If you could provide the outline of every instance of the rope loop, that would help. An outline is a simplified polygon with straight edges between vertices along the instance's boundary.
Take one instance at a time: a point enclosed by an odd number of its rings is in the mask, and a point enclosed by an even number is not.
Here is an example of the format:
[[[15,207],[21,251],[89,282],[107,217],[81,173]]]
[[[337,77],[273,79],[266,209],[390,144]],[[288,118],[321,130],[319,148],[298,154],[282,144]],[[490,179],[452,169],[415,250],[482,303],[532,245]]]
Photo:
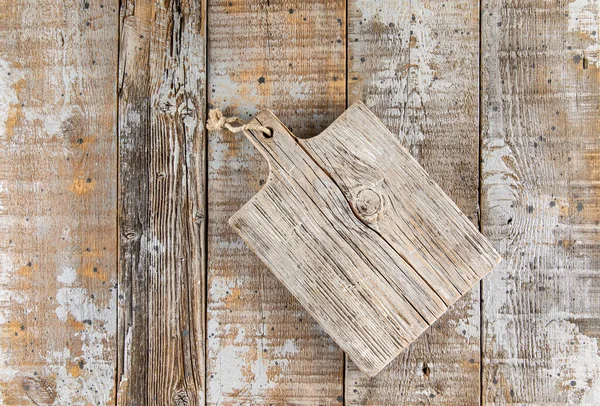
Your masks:
[[[251,122],[238,126],[234,126],[231,124],[238,122],[244,122],[238,117],[225,117],[219,108],[209,110],[208,119],[206,125],[207,130],[212,131],[217,131],[225,128],[233,133],[242,132],[240,131],[249,130],[258,131],[264,133],[266,137],[272,137],[272,130],[255,122]]]

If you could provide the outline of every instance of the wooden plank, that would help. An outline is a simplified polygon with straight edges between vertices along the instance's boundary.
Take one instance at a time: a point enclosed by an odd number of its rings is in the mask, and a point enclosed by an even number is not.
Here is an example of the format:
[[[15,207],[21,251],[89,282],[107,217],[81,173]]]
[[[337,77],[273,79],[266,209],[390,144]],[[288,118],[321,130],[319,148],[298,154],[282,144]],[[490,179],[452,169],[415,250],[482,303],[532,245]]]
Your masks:
[[[243,403],[262,404],[338,404],[343,402],[343,354],[227,224],[228,218],[259,190],[268,173],[266,162],[241,134],[235,135],[224,131],[211,133],[209,139],[209,206],[207,326],[207,404],[231,405]],[[304,2],[244,0],[210,2],[208,17],[210,38],[209,45],[209,104],[223,109],[226,114],[248,118],[264,107],[272,108],[297,134],[305,137],[317,134],[345,109],[345,5],[343,1],[324,2],[313,0]]]
[[[270,111],[263,111],[253,120],[272,130],[270,136],[257,132],[246,132],[247,136],[269,162],[270,175],[261,191],[231,217],[229,223],[362,371],[373,377],[414,340],[446,310],[449,305],[498,264],[499,257],[487,241],[441,190],[364,104],[358,101],[338,118],[321,134],[308,140],[297,140]],[[448,303],[444,302],[447,292],[452,292]],[[466,287],[459,284],[461,277],[465,279]]]
[[[193,1],[142,1],[122,2],[119,66],[119,156],[120,160],[119,191],[120,268],[119,279],[119,314],[118,405],[166,404],[204,405],[204,343],[205,309],[204,305],[205,177],[205,48],[206,30],[205,3]]]
[[[485,280],[483,295],[484,338],[483,401],[487,404],[600,404],[600,356],[597,343],[600,326],[600,249],[599,245],[600,193],[600,69],[598,33],[600,10],[596,1],[554,2],[535,0],[515,2],[488,0],[483,2],[482,114],[482,229],[492,240],[505,259],[502,267]]]
[[[349,59],[348,86],[349,101],[363,100],[421,163],[429,174],[473,222],[477,222],[478,200],[478,128],[479,2],[473,0],[427,1],[389,1],[375,2],[352,0],[348,2],[348,55]],[[479,403],[479,290],[477,286],[464,298],[455,303],[443,317],[396,360],[373,379],[369,379],[349,361],[346,373],[346,398],[348,404],[446,404],[469,405]]]
[[[115,90],[118,14],[115,1],[95,2],[44,0],[5,1],[0,2],[0,193],[0,405],[107,404],[114,401],[114,378],[117,282],[116,259],[116,97]]]

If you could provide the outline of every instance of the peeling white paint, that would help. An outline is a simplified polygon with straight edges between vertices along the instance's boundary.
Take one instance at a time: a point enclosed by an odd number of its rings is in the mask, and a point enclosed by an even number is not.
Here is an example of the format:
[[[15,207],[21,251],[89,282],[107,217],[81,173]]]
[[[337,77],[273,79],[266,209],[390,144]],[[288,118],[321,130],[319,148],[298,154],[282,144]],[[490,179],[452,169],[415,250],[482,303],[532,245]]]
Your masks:
[[[70,285],[75,281],[77,277],[77,270],[71,267],[64,267],[61,273],[57,277],[58,282],[62,283],[66,285]]]
[[[600,380],[596,379],[593,382],[591,387],[587,390],[586,390],[581,398],[580,405],[600,405]]]
[[[41,122],[43,130],[37,135],[49,138],[62,135],[64,123],[73,116],[81,115],[80,107],[69,105],[69,95],[73,92],[72,83],[69,83],[70,86],[65,88],[46,83],[46,86],[49,90],[46,96],[48,101],[40,106],[33,106],[23,109],[24,118],[25,122],[30,123]],[[65,153],[69,152],[65,149]],[[55,73],[60,75],[60,72]]]
[[[311,100],[314,96],[311,86],[310,82],[305,82],[303,76],[298,76],[300,77],[295,77],[295,81],[289,84],[289,92],[290,96],[292,96],[294,100],[303,101]]]
[[[209,288],[209,296],[211,301],[220,302],[227,298],[231,293],[233,289],[240,287],[243,281],[239,280],[229,280],[220,278],[216,278],[211,284]]]
[[[52,137],[62,134],[65,121],[75,114],[81,114],[76,106],[71,105],[71,99],[76,87],[81,79],[77,72],[77,68],[70,66],[63,66],[51,69],[44,77],[48,79],[48,83],[39,83],[45,90],[45,102],[41,105],[34,103],[22,109],[23,119],[25,123],[42,123],[43,132],[36,135],[41,136]],[[26,79],[18,69],[12,69],[6,61],[0,59],[0,139],[6,138],[6,127],[11,108],[23,102],[18,97],[15,85]]]
[[[221,341],[219,337],[222,333],[217,319],[212,319],[208,320],[207,327],[207,331],[209,350],[216,356],[211,360],[215,364],[212,369],[216,376],[207,380],[207,399],[212,400],[212,404],[219,404],[219,400],[223,394],[227,394],[232,393],[237,390],[241,390],[245,389],[245,380],[243,374],[244,367],[246,366],[246,359],[249,349],[247,346],[240,346],[243,336],[240,339],[236,338],[236,345],[230,345],[225,348],[221,348]]]
[[[597,67],[600,67],[600,44],[599,40],[600,26],[600,0],[574,0],[569,4],[568,21],[568,31],[574,33],[582,35],[589,39],[590,43],[584,51],[585,56],[591,63],[595,63]]]
[[[67,346],[62,352],[52,352],[46,356],[47,363],[43,370],[46,375],[57,374],[57,391],[56,404],[75,404],[83,401],[95,404],[108,404],[114,383],[114,366],[110,354],[112,347],[112,341],[116,332],[116,317],[114,309],[109,307],[116,302],[116,289],[112,289],[108,307],[100,307],[85,288],[73,286],[76,282],[76,272],[71,268],[65,267],[61,274],[57,276],[57,281],[65,287],[58,289],[56,298],[58,305],[55,311],[59,321],[66,322],[69,317],[82,324],[86,327],[75,335],[82,343],[82,352],[81,359],[74,358]],[[68,364],[81,361],[83,370],[81,376],[73,376],[68,369]]]
[[[283,357],[293,355],[294,355],[300,352],[296,344],[296,340],[292,339],[286,339],[284,342],[283,346],[278,348],[274,349],[274,353],[279,356]]]
[[[235,393],[236,391],[246,389],[246,379],[244,378],[243,371],[246,366],[245,358],[248,354],[248,347],[228,346],[220,349],[217,353],[217,357],[216,361],[217,367],[215,371],[218,375],[218,379],[210,379],[208,382],[208,398],[213,400],[217,405],[222,393],[227,394]]]
[[[237,335],[233,342],[236,344],[239,344],[243,342],[245,337],[245,329],[244,327],[240,327],[238,331]],[[228,327],[230,327],[230,325],[225,326]]]
[[[139,127],[141,123],[141,115],[139,110],[137,109],[129,109],[128,108],[126,118],[127,116],[127,123],[129,127],[135,128]],[[123,137],[123,141],[132,142],[133,142],[133,137]],[[121,139],[120,142],[122,142]]]
[[[467,308],[467,317],[462,318],[458,319],[455,329],[456,332],[467,339],[468,343],[472,340],[480,340],[479,318],[479,314],[472,305]]]
[[[0,180],[0,197],[3,195],[8,195],[8,190],[3,181]],[[6,209],[2,202],[1,198],[0,200],[0,214],[6,214]],[[1,139],[1,134],[0,137]]]
[[[142,239],[141,245],[141,249],[145,250],[145,252],[150,253],[154,253],[154,255],[160,254],[164,254],[166,252],[166,248],[162,241],[158,237],[154,235],[144,235],[145,238]]]
[[[238,171],[249,167],[249,158],[256,156],[260,153],[253,147],[243,134],[239,133],[233,135],[236,146],[241,149],[238,158],[229,152],[230,145],[226,141],[224,137],[223,131],[213,131],[208,134],[211,139],[210,158],[208,162],[210,175],[218,174],[220,170],[227,168],[230,171]]]
[[[0,139],[6,138],[6,127],[9,116],[10,107],[17,104],[18,100],[16,92],[13,86],[16,80],[16,75],[14,70],[11,70],[9,64],[0,58]]]
[[[214,373],[207,379],[207,401],[211,404],[219,404],[219,400],[223,398],[250,399],[262,399],[266,391],[277,387],[281,382],[283,370],[289,363],[291,358],[300,352],[295,339],[277,340],[263,338],[263,332],[259,331],[248,334],[245,327],[240,327],[230,324],[220,325],[216,318],[208,319],[207,325],[209,361],[212,365],[208,368]]]
[[[550,322],[541,333],[545,333],[545,340],[548,346],[552,351],[552,364],[558,366],[552,375],[554,386],[562,392],[566,392],[568,404],[600,405],[600,371],[598,367],[600,358],[597,340],[580,333],[579,329],[576,325],[564,320]]]

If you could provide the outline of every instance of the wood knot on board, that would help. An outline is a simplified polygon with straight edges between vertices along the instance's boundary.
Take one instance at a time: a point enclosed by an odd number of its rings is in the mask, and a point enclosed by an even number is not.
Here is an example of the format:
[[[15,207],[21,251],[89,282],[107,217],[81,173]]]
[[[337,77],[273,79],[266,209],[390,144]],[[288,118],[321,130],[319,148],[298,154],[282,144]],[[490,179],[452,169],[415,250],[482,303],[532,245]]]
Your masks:
[[[173,405],[176,406],[186,406],[190,405],[190,397],[186,391],[184,390],[177,390],[173,395]]]
[[[383,205],[382,203],[382,199],[379,193],[369,188],[366,188],[361,190],[357,193],[355,198],[353,204],[358,215],[367,219],[377,215],[381,210]]]
[[[208,118],[206,125],[207,130],[212,131],[221,130],[225,128],[234,133],[240,132],[246,130],[252,130],[261,132],[268,137],[272,136],[272,131],[268,128],[259,124],[254,121],[238,126],[232,126],[231,124],[238,122],[244,122],[238,117],[225,117],[220,109],[213,109],[209,111]]]

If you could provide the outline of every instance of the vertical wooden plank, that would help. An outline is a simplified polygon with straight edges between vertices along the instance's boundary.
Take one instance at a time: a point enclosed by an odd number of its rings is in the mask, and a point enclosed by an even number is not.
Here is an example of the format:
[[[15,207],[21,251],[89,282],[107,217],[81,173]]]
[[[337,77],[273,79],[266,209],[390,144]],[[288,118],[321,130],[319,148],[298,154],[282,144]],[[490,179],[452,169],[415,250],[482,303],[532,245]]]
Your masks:
[[[268,175],[267,164],[242,134],[235,135],[224,131],[211,133],[209,139],[209,176],[207,336],[207,405],[259,404],[263,405],[288,403],[301,405],[336,404],[343,402],[343,354],[227,224],[228,218],[258,191]],[[307,2],[255,0],[251,1],[227,0],[210,2],[208,16],[209,47],[208,80],[210,106],[223,108],[227,114],[249,119],[260,109],[269,107],[300,136],[311,136],[320,132],[345,109],[345,3],[340,0],[325,2],[313,0]]]
[[[439,185],[445,190],[472,221],[478,221],[478,118],[479,2],[472,0],[428,1],[390,1],[376,2],[352,0],[348,4],[349,103],[361,99],[373,110],[410,150]],[[457,302],[430,330],[415,342],[394,362],[373,379],[369,379],[349,361],[346,372],[346,395],[348,404],[447,404],[470,405],[479,403],[479,286]]]
[[[599,247],[600,191],[600,69],[598,33],[600,18],[599,2],[590,0],[567,1],[527,0],[519,1],[487,0],[483,3],[482,114],[482,230],[488,235],[504,258],[503,266],[485,280],[483,295],[484,338],[483,399],[488,404],[600,404],[600,358],[597,341],[600,336],[600,251]]]
[[[118,14],[115,1],[96,2],[47,0],[0,1],[0,185],[0,405],[107,404],[114,399],[114,378],[116,317],[116,161],[116,94],[115,90]]]
[[[204,296],[205,140],[203,129],[205,117],[205,2],[178,0],[161,1],[138,0],[122,3],[119,69],[119,145],[120,149],[119,208],[120,233],[119,320],[118,405],[166,404],[204,405]]]

